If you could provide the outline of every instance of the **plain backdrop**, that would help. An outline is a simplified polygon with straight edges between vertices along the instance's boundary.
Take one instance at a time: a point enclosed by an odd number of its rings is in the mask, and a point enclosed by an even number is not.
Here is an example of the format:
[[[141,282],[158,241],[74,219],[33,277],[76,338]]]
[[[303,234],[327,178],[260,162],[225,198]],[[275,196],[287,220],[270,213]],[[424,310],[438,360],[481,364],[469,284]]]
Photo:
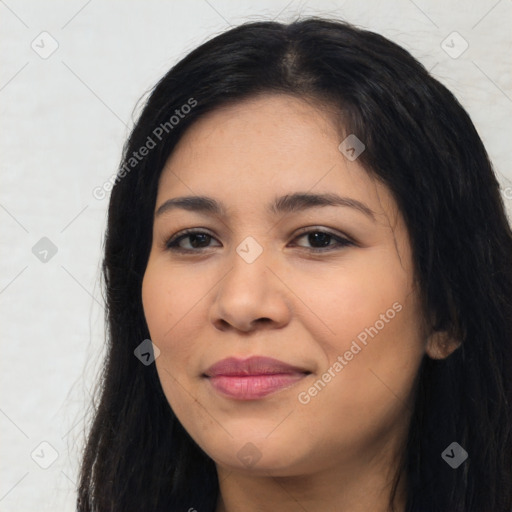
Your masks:
[[[114,174],[120,159],[122,145],[132,127],[135,103],[170,67],[200,43],[238,23],[266,19],[286,21],[311,14],[339,18],[380,33],[404,46],[456,95],[468,111],[487,148],[501,182],[509,216],[512,209],[511,137],[512,133],[512,31],[512,0],[444,1],[425,0],[373,1],[214,0],[148,1],[71,0],[66,1],[0,0],[1,65],[0,70],[1,145],[0,204],[1,248],[0,299],[1,325],[0,414],[0,508],[1,512],[72,511],[75,507],[75,486],[84,430],[89,422],[86,413],[102,356],[104,340],[103,301],[99,277],[102,242],[108,198],[97,200],[91,192]]]

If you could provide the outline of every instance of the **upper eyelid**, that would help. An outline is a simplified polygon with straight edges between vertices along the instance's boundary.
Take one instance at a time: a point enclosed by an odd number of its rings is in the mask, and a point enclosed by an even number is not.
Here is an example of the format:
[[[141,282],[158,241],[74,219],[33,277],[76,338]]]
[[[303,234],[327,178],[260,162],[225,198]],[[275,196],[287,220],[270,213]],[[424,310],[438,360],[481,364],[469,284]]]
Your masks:
[[[320,227],[314,226],[306,226],[308,227],[298,228],[298,233],[295,233],[295,237],[296,237],[302,234],[307,234],[310,232],[324,232],[331,235],[336,236],[350,238],[346,235],[342,233],[338,233],[334,232],[331,228]],[[183,236],[195,234],[209,234],[213,239],[217,237],[206,228],[186,228],[169,237],[169,241],[172,237],[175,240]]]

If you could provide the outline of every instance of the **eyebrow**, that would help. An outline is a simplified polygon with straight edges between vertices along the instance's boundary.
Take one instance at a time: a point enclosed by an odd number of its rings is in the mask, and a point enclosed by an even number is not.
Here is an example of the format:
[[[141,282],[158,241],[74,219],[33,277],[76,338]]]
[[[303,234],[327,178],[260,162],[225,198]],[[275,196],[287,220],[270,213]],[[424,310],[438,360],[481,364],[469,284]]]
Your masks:
[[[318,207],[333,206],[338,206],[349,207],[358,210],[375,221],[375,212],[363,203],[354,199],[346,197],[342,197],[333,193],[318,194],[304,193],[295,193],[278,197],[268,206],[267,210],[270,214],[275,215],[290,213]],[[168,211],[179,208],[189,211],[218,216],[226,216],[226,211],[222,204],[216,200],[212,198],[204,196],[184,196],[166,200],[157,210],[155,216],[159,216]]]

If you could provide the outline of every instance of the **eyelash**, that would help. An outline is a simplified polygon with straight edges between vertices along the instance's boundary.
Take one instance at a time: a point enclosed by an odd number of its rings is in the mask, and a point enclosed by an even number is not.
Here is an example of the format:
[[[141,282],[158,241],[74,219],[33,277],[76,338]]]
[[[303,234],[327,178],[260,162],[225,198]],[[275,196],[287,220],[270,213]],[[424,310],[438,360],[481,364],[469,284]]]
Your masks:
[[[300,234],[293,239],[301,238],[314,233],[321,233],[329,236],[337,242],[335,245],[330,245],[323,248],[306,247],[298,246],[301,248],[313,253],[323,253],[334,250],[343,248],[349,246],[355,245],[354,243],[347,239],[334,234],[334,233],[321,229],[316,229],[302,228]],[[204,231],[193,229],[187,229],[171,237],[166,243],[166,248],[171,251],[185,253],[198,253],[203,252],[204,249],[208,249],[209,247],[194,249],[186,249],[179,247],[180,241],[189,237],[195,234],[200,234],[209,236],[210,238],[214,238],[212,235]]]

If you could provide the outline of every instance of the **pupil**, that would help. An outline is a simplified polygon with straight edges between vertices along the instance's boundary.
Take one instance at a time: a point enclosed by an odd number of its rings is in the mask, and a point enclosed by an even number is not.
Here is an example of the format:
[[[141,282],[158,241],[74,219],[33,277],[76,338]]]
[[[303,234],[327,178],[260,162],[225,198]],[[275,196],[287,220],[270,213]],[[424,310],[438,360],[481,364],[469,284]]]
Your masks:
[[[313,233],[309,235],[309,241],[314,247],[315,242],[320,242],[321,246],[321,247],[328,246],[330,241],[331,235],[330,235],[326,233],[322,233],[318,232],[319,233]],[[326,242],[324,243],[321,242]]]
[[[208,242],[210,237],[210,235],[204,234],[191,234],[190,237],[190,242],[192,247],[196,248],[201,244],[201,240],[197,240],[202,238],[202,242]]]

